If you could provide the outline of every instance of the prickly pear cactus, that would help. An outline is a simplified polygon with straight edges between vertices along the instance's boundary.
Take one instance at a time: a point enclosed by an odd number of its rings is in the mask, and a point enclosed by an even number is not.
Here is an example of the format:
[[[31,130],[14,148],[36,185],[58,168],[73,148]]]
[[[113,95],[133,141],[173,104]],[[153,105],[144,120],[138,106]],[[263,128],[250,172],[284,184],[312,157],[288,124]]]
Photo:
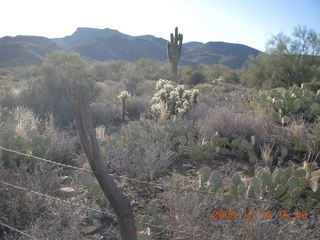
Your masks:
[[[287,90],[285,89],[274,89],[261,94],[260,99],[261,104],[265,106],[274,110],[275,115],[282,124],[286,124],[290,122],[293,114],[302,113],[306,119],[312,120],[318,115],[320,114],[320,93],[316,93],[307,90],[302,87],[293,86]]]
[[[315,165],[313,164],[305,163],[303,168],[293,167],[289,167],[285,169],[276,169],[272,174],[268,171],[262,168],[257,168],[255,172],[255,176],[251,179],[250,183],[243,183],[239,175],[235,175],[232,179],[232,185],[229,190],[229,194],[234,197],[241,197],[277,200],[281,203],[297,203],[297,202],[312,206],[320,204],[320,170],[315,171]]]
[[[218,190],[222,188],[223,184],[220,174],[218,172],[212,171],[211,170],[209,167],[204,167],[198,170],[198,179],[196,182],[196,187],[201,190],[214,193],[218,191]],[[199,195],[199,198],[201,198],[204,196]]]
[[[140,231],[144,230],[148,228],[151,232],[158,233],[161,231],[161,228],[158,228],[157,226],[161,227],[163,225],[164,221],[161,219],[158,206],[157,203],[153,202],[152,202],[148,204],[149,215],[139,215],[135,217],[136,225],[137,225],[137,229]]]

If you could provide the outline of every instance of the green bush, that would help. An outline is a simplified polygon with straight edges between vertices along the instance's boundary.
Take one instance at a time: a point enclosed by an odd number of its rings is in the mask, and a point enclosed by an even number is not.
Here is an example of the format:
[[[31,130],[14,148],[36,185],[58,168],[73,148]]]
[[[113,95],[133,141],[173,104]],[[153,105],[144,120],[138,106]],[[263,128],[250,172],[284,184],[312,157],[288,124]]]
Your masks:
[[[205,83],[207,80],[206,76],[201,71],[197,70],[193,70],[189,72],[186,75],[184,80],[186,84],[191,85],[195,85]]]
[[[224,81],[227,83],[234,84],[238,84],[240,83],[240,79],[238,75],[235,71],[233,71],[226,73],[223,77]]]
[[[43,64],[39,68],[39,74],[21,94],[20,100],[20,104],[34,110],[36,114],[40,115],[43,119],[47,113],[53,113],[58,123],[64,127],[72,123],[73,117],[68,97],[67,87],[68,81],[75,81],[82,85],[86,90],[87,96],[91,102],[97,95],[99,90],[96,85],[92,74],[89,70],[87,62],[78,54],[70,52],[59,51],[51,54],[46,57]]]
[[[313,92],[316,93],[319,91],[320,91],[320,81],[311,81],[313,82],[308,82],[304,84],[304,87],[305,89]]]
[[[69,137],[65,134],[59,133],[54,127],[52,118],[50,118],[45,121],[41,121],[28,109],[22,107],[18,107],[8,114],[11,115],[2,124],[0,128],[1,133],[0,138],[0,145],[9,149],[43,158],[50,159],[57,162],[61,162],[67,164],[72,164],[75,150],[75,139]],[[27,166],[30,168],[34,168],[37,160],[6,151],[2,151],[2,157],[4,166],[8,168],[16,168],[22,165]]]
[[[142,121],[132,122],[122,126],[119,133],[113,133],[104,137],[99,136],[100,139],[101,151],[104,158],[111,167],[121,173],[140,178],[153,179],[166,170],[173,161],[175,156],[174,154],[178,149],[179,142],[176,140],[181,136],[185,136],[186,132],[186,128],[182,122],[171,120],[161,120],[159,121],[146,120]]]

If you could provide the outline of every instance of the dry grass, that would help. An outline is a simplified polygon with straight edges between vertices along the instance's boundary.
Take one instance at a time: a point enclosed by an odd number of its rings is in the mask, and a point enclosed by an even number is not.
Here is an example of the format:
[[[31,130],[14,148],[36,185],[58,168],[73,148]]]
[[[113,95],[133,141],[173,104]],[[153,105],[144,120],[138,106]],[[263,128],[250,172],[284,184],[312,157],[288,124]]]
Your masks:
[[[292,240],[297,239],[319,239],[320,235],[320,223],[317,216],[319,213],[314,210],[309,212],[310,218],[301,220],[291,219],[281,219],[279,216],[280,209],[270,204],[250,202],[250,201],[239,200],[229,203],[222,201],[221,197],[196,193],[181,193],[174,190],[167,190],[162,195],[162,203],[166,210],[163,214],[166,226],[170,227],[174,226],[174,230],[185,232],[185,234],[176,232],[163,234],[163,238],[155,238],[158,239],[202,239],[206,240],[213,239],[257,240],[263,239],[267,240],[272,239],[288,239]],[[211,219],[213,210],[232,210],[236,211],[238,216],[242,216],[244,211],[255,211],[253,219]],[[271,219],[262,218],[261,211],[270,210],[274,217]],[[181,179],[181,176],[176,176],[173,180],[181,184],[186,179]],[[285,209],[281,210],[288,210],[294,214],[295,210]]]
[[[162,173],[165,172],[172,163],[173,159],[173,154],[166,142],[158,141],[155,131],[157,127],[157,122],[147,121],[140,121],[138,122],[132,122],[128,125],[123,126],[119,134],[117,133],[113,135],[100,137],[108,140],[100,146],[107,163],[111,169],[115,170],[119,173],[133,177],[137,177],[143,179],[153,179]],[[138,136],[131,135],[127,136],[126,129],[132,129],[133,131],[137,131]]]
[[[275,156],[274,149],[274,145],[269,144],[265,144],[261,150],[261,156],[264,167],[265,166],[269,167],[270,170],[272,168]]]
[[[205,136],[209,137],[213,136],[217,131],[220,136],[227,137],[233,139],[239,136],[243,136],[249,139],[254,135],[258,141],[264,138],[267,134],[271,132],[271,128],[272,122],[267,115],[257,115],[250,111],[244,109],[241,111],[237,111],[232,105],[226,106],[216,107],[208,111],[207,115],[204,119],[199,125],[200,133]]]
[[[28,131],[34,130],[38,130],[38,127],[40,122],[38,118],[28,109],[23,107],[18,106],[18,107],[14,109],[13,114],[13,118],[16,124],[15,125],[15,131],[17,135],[23,138],[27,138],[27,135]]]
[[[82,239],[79,226],[81,218],[79,218],[79,211],[67,205],[65,206],[60,202],[52,201],[39,196],[9,187],[4,187],[1,183],[0,192],[0,204],[1,218],[6,219],[5,223],[41,239]],[[54,191],[61,186],[61,178],[59,177],[62,173],[61,169],[44,166],[39,164],[36,171],[35,169],[30,175],[30,170],[22,166],[17,170],[9,172],[2,169],[0,170],[1,176],[1,180],[39,192],[54,196]],[[22,235],[11,232],[7,232],[5,239],[26,239]]]

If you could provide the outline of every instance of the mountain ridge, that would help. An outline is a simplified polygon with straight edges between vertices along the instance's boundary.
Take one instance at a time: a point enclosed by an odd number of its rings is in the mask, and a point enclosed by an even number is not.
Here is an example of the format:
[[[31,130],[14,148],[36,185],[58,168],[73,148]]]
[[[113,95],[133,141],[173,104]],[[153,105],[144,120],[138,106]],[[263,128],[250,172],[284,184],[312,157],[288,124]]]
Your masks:
[[[0,66],[15,65],[40,64],[44,56],[53,51],[61,49],[72,50],[89,59],[100,61],[118,60],[133,61],[143,58],[149,58],[160,61],[167,61],[167,49],[166,51],[167,40],[150,35],[131,36],[123,33],[117,30],[108,28],[102,29],[79,27],[73,34],[60,38],[55,38],[49,39],[44,37],[32,36],[26,36],[6,37],[0,38]],[[205,43],[194,41],[183,44],[183,53],[180,64],[184,65],[213,64],[224,64],[233,69],[242,67],[250,55],[256,56],[261,51],[242,44],[219,42],[209,42]]]

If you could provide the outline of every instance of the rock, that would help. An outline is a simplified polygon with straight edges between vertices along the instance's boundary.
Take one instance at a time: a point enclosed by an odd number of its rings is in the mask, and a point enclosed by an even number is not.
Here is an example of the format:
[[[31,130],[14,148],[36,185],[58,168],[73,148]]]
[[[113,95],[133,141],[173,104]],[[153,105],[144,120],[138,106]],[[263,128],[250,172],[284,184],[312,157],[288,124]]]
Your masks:
[[[153,240],[153,239],[150,235],[144,234],[138,234],[138,240]]]
[[[58,197],[65,198],[70,198],[75,196],[76,194],[75,190],[71,187],[62,187],[64,188],[60,188],[54,191],[56,192],[54,192]]]
[[[182,167],[187,168],[193,168],[194,166],[193,165],[188,163],[184,163],[183,165],[182,163]]]
[[[81,233],[82,232],[86,235],[95,234],[101,227],[101,225],[93,225],[91,226],[86,226],[81,229]]]
[[[68,185],[72,183],[72,178],[68,176],[64,176],[60,177],[60,179],[63,185],[64,184],[68,184]]]

